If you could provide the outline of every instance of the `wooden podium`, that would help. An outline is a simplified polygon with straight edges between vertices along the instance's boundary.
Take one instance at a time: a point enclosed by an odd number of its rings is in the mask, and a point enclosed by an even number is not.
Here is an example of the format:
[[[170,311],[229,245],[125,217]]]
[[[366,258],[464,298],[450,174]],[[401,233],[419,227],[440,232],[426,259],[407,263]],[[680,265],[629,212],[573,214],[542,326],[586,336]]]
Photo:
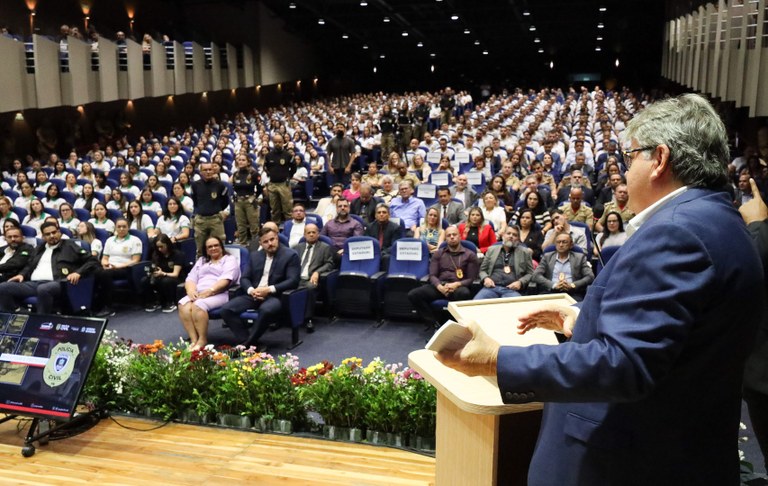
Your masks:
[[[437,486],[454,485],[527,485],[527,473],[540,426],[542,404],[537,402],[509,405],[502,402],[495,377],[469,377],[440,363],[430,350],[423,349],[409,353],[409,365],[423,375],[437,390],[436,465],[436,482]],[[566,294],[546,295],[449,303],[449,311],[458,320],[475,320],[494,339],[502,345],[558,344],[554,332],[536,329],[523,335],[517,334],[517,317],[533,310],[544,302],[570,305],[576,301]]]

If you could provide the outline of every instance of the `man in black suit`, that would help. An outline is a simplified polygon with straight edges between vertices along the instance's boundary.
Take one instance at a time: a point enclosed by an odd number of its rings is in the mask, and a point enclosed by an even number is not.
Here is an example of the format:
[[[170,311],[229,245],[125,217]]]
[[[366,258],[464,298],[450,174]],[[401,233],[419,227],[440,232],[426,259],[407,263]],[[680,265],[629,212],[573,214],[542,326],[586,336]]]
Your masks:
[[[441,218],[446,220],[451,225],[456,225],[465,219],[464,210],[464,206],[460,203],[452,199],[450,189],[447,187],[440,187],[437,191],[438,203],[432,206],[437,209]]]
[[[263,226],[259,233],[259,240],[263,251],[251,251],[250,262],[240,280],[240,287],[246,290],[246,294],[236,297],[225,304],[221,309],[222,318],[234,334],[239,344],[246,346],[255,345],[266,329],[270,319],[277,315],[281,308],[280,295],[285,291],[297,288],[299,282],[300,266],[298,254],[291,249],[280,245],[277,231],[268,226]],[[258,310],[258,318],[252,330],[248,330],[240,315],[250,309]]]
[[[297,244],[293,248],[300,257],[300,279],[298,288],[308,288],[307,309],[305,314],[308,318],[306,326],[309,333],[314,332],[314,326],[310,318],[314,315],[315,295],[315,289],[319,286],[320,278],[334,269],[334,250],[326,243],[319,240],[320,231],[315,224],[309,223],[304,228],[304,241]]]
[[[373,197],[373,190],[369,183],[362,183],[359,190],[360,196],[350,203],[350,214],[354,214],[360,216],[366,224],[367,224],[375,220],[375,209],[377,202]]]
[[[395,240],[402,238],[403,234],[401,225],[390,220],[390,213],[389,208],[385,203],[381,203],[376,206],[376,219],[367,225],[365,232],[365,236],[369,236],[373,238],[378,239],[381,252],[381,270],[387,270],[391,247]]]
[[[18,274],[11,277],[4,283],[0,284],[0,312],[13,312],[25,298],[34,296],[38,298],[37,311],[40,315],[53,313],[54,301],[62,296],[66,281],[76,286],[81,278],[94,273],[99,266],[99,262],[88,252],[71,240],[62,240],[58,224],[51,222],[44,222],[41,227],[44,243],[35,248],[27,264]]]
[[[768,465],[768,319],[764,319],[759,329],[754,349],[747,361],[745,369],[743,397],[748,407],[750,417],[756,438],[763,454],[764,466]],[[749,184],[754,198],[740,206],[739,210],[756,245],[762,261],[764,272],[768,277],[768,208],[763,201],[754,179],[749,178]],[[744,305],[766,305],[767,297],[764,302]]]
[[[8,244],[0,252],[0,281],[6,281],[11,277],[18,274],[27,264],[34,249],[31,245],[25,243],[21,229],[17,227],[11,227],[5,233],[5,239]]]

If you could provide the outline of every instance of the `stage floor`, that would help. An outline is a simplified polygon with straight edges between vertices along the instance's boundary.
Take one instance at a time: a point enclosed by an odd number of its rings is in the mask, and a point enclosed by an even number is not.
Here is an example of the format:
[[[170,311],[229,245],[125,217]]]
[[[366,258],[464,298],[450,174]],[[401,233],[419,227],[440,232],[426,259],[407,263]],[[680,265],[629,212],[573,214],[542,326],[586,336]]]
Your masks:
[[[131,429],[126,429],[109,419],[104,419],[92,429],[75,437],[50,442],[45,446],[38,446],[36,454],[28,459],[21,456],[21,448],[29,422],[24,422],[24,430],[18,432],[19,422],[13,420],[0,425],[0,461],[3,465],[0,484],[81,484],[85,482],[103,484],[225,484],[229,481],[257,480],[260,485],[281,484],[334,485],[432,485],[435,480],[435,458],[391,448],[249,432],[172,423],[155,430],[141,431],[132,429],[150,429],[157,426],[159,422],[127,417],[115,417],[119,423]]]

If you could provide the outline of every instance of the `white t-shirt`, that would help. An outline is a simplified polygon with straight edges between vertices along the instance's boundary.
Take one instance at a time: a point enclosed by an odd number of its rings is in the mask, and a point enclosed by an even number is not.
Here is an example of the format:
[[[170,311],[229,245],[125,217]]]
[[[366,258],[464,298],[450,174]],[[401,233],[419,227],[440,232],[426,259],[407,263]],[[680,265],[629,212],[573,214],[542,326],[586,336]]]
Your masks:
[[[110,264],[126,264],[132,262],[132,256],[142,254],[142,243],[140,239],[130,234],[125,239],[119,239],[115,236],[108,238],[104,247],[103,256],[108,256]]]
[[[165,216],[162,216],[158,219],[156,227],[160,232],[170,237],[174,237],[178,236],[182,229],[190,227],[190,221],[187,216],[181,215],[178,220],[171,218],[166,220]]]
[[[111,234],[114,233],[115,225],[113,221],[109,219],[106,219],[102,221],[98,221],[96,218],[92,218],[88,221],[93,224],[95,228],[105,229],[104,230]]]
[[[141,231],[145,231],[149,228],[154,228],[155,226],[152,221],[151,217],[146,214],[142,214],[141,221]],[[135,220],[131,222],[130,229],[138,230],[138,222]]]

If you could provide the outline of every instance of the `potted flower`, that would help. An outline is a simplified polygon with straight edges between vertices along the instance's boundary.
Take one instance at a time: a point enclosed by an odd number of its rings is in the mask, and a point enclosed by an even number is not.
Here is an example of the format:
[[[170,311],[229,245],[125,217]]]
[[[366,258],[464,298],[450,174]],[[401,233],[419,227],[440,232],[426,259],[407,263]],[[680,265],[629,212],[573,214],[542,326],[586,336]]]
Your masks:
[[[93,362],[81,395],[81,400],[90,410],[101,409],[118,410],[126,408],[125,390],[126,376],[126,370],[133,357],[131,342],[118,337],[115,331],[107,329],[103,334],[102,339],[94,357]]]
[[[425,450],[434,450],[435,441],[437,390],[417,372],[411,368],[407,368],[400,374],[404,380],[404,401],[407,405],[408,415],[408,432],[411,436],[411,445],[415,448]]]
[[[296,385],[292,382],[292,377],[300,370],[298,357],[288,353],[277,358],[263,361],[261,368],[264,374],[263,401],[266,407],[266,413],[263,417],[265,421],[272,419],[271,430],[281,433],[290,433],[295,429],[302,428],[306,425],[307,417],[305,404]]]
[[[157,415],[164,420],[169,420],[175,416],[180,416],[182,409],[185,390],[183,377],[185,372],[186,362],[178,357],[174,346],[166,347],[161,340],[157,340],[152,344],[143,344],[134,346],[134,356],[126,368],[126,386],[128,405],[135,411],[142,411],[151,416]]]
[[[323,362],[307,369],[307,374],[313,378],[313,382],[302,388],[302,396],[311,408],[321,416],[324,422],[323,433],[326,438],[360,440],[362,436],[362,431],[364,412],[364,400],[363,381],[361,369],[362,360],[354,357],[345,359],[339,367],[335,368],[328,362]]]
[[[406,430],[409,417],[404,386],[405,381],[400,375],[402,364],[385,364],[380,358],[376,358],[362,371],[365,378],[365,421],[367,429],[366,437],[369,442],[381,444],[385,443],[398,447],[403,445],[403,434]]]
[[[217,410],[216,387],[230,358],[231,348],[226,346],[217,351],[213,346],[209,345],[202,349],[190,350],[176,350],[173,357],[181,362],[183,370],[180,377],[181,387],[184,391],[180,399],[184,410],[182,419],[186,422],[207,423]]]

